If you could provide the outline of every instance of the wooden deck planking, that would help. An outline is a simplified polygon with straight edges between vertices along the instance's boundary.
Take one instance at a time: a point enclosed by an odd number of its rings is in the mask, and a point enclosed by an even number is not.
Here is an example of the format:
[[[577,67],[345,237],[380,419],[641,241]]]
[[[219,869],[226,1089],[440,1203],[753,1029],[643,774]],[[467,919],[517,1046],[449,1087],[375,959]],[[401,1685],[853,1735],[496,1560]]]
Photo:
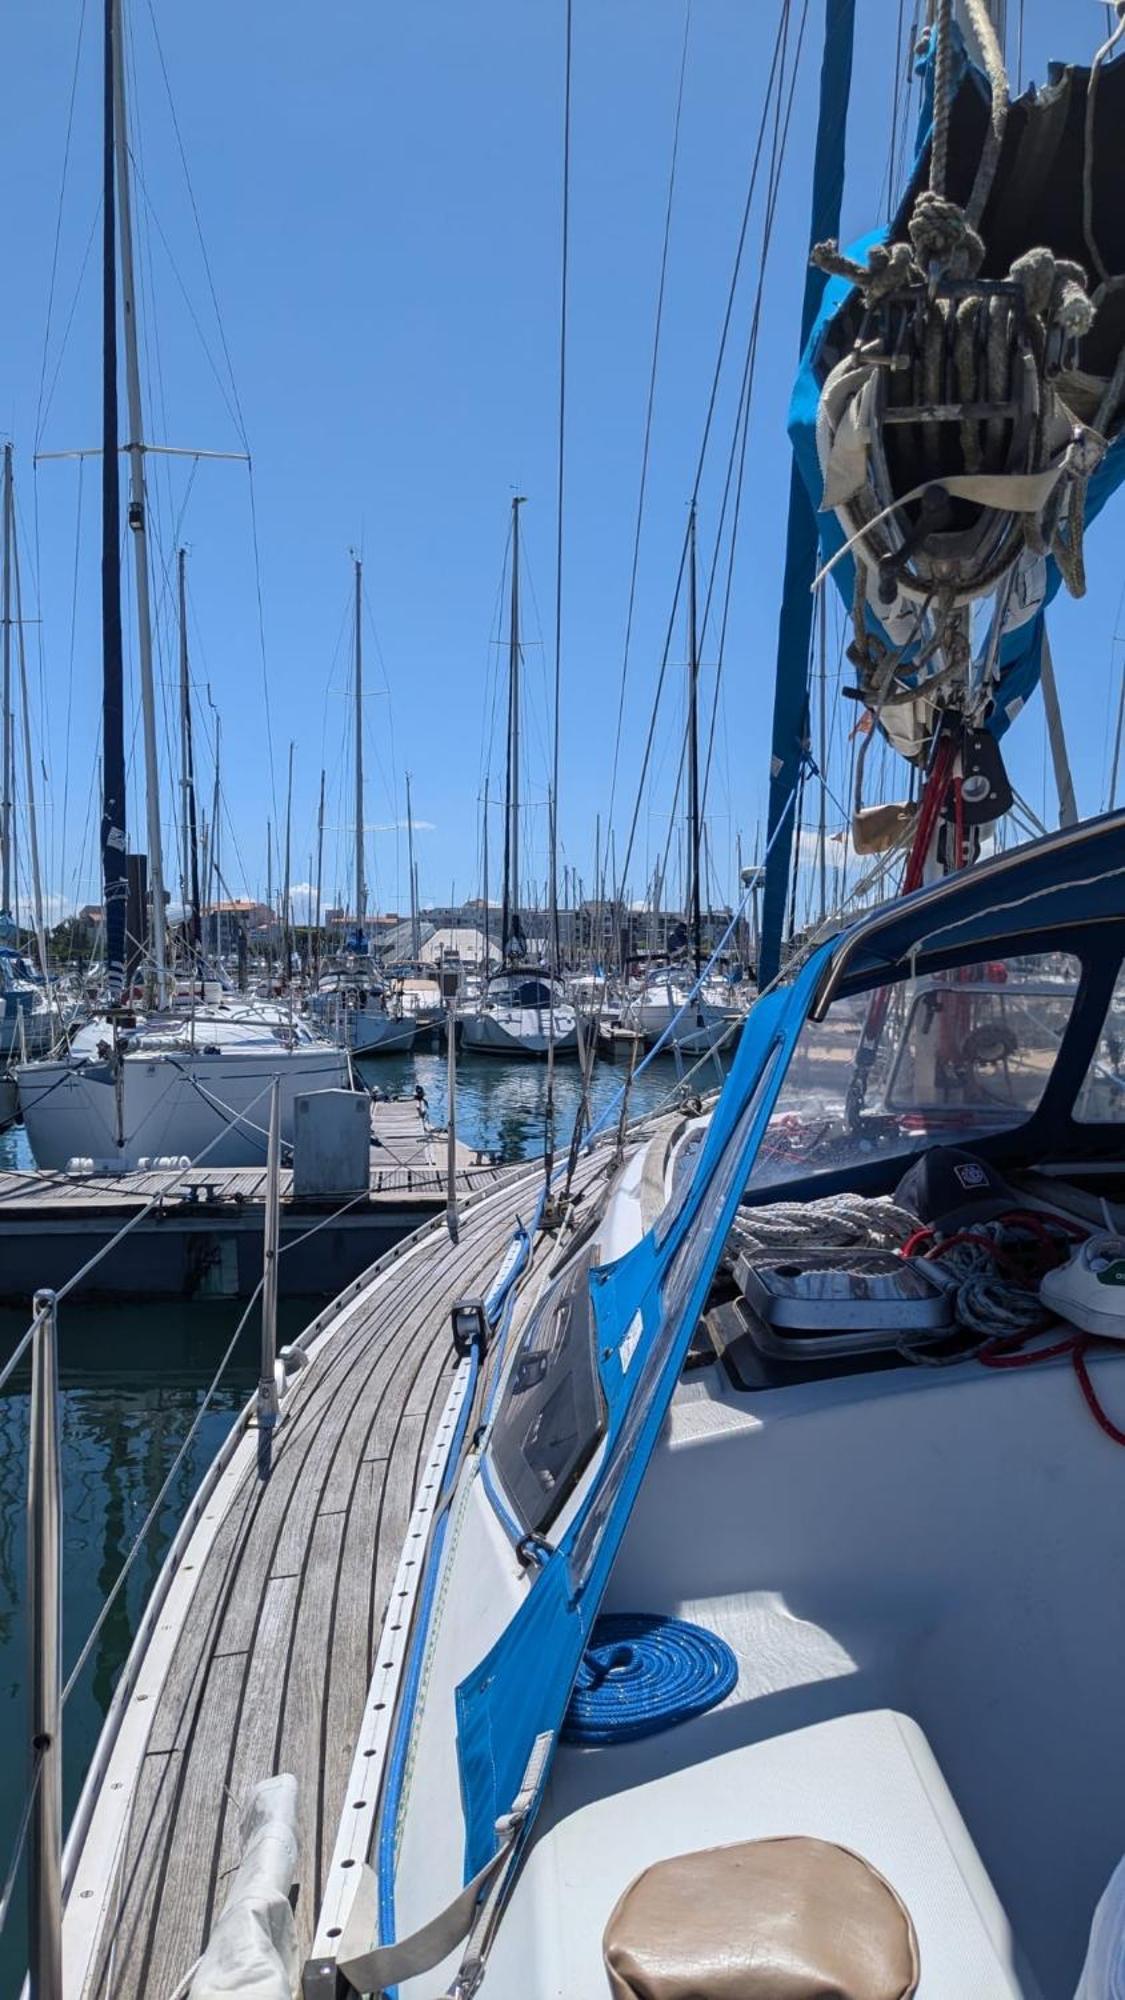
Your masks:
[[[120,1935],[110,1971],[104,1932],[92,1994],[167,2000],[188,1971],[220,1906],[237,1847],[237,1808],[254,1782],[276,1769],[293,1769],[299,1777],[302,1860],[297,1916],[302,1951],[308,1948],[344,1793],[380,1625],[422,1466],[453,1378],[448,1311],[457,1295],[484,1289],[503,1257],[516,1213],[528,1214],[535,1195],[533,1176],[520,1181],[463,1219],[459,1246],[439,1236],[385,1272],[366,1307],[335,1335],[294,1389],[285,1422],[275,1435],[270,1478],[246,1477],[199,1580],[195,1600],[157,1705],[146,1763],[162,1763],[161,1782],[147,1785],[143,1841],[133,1835],[121,1885]]]

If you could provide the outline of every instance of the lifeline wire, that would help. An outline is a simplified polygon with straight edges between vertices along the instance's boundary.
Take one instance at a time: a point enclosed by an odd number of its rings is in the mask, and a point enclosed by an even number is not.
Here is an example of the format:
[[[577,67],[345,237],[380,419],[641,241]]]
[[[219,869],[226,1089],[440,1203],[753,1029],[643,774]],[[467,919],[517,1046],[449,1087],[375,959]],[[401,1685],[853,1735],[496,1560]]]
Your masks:
[[[753,203],[769,119],[771,101],[793,0],[783,0],[764,98],[718,348],[692,488],[691,500],[697,501],[704,468]],[[678,573],[668,621],[634,807],[624,859],[615,884],[615,901],[622,902],[634,845],[654,739],[658,711],[668,665],[687,556],[688,532],[685,526]]]

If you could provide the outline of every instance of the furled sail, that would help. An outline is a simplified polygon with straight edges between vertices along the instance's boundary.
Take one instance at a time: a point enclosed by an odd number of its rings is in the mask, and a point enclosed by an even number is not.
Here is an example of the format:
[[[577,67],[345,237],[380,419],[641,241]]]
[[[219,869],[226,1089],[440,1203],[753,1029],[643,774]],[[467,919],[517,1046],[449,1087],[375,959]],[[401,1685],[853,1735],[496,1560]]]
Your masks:
[[[896,751],[928,769],[939,733],[957,735],[964,825],[994,820],[1010,800],[996,744],[1040,679],[1046,607],[1062,582],[1076,596],[1085,590],[1083,530],[1125,477],[1125,64],[1109,59],[1109,43],[1088,68],[1053,66],[1046,83],[1008,105],[1002,67],[984,74],[951,24],[944,49],[930,37],[921,54],[924,94],[918,157],[900,209],[890,225],[843,253],[831,242],[812,253],[830,278],[802,359],[789,419],[795,454],[818,517],[822,565],[831,568],[853,615],[854,693]]]

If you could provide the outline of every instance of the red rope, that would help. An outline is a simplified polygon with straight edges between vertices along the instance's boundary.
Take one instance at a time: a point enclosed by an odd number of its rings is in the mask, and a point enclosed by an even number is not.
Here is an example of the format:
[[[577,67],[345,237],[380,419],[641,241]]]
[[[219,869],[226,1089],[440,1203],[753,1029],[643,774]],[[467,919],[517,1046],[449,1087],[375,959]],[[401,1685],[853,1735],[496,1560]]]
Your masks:
[[[1091,1379],[1085,1358],[1090,1336],[1080,1333],[1074,1337],[1071,1348],[1072,1365],[1085,1401],[1092,1416],[1104,1433],[1117,1445],[1125,1447],[1125,1433],[1112,1422],[1099,1400]]]
[[[968,1228],[939,1239],[932,1225],[920,1227],[909,1237],[900,1254],[905,1258],[937,1259],[956,1244],[971,1243],[988,1251],[1000,1267],[1006,1266],[1017,1282],[1034,1291],[1045,1272],[1066,1260],[1066,1250],[1057,1240],[1060,1235],[1074,1242],[1083,1241],[1090,1231],[1071,1219],[1053,1215],[1049,1221],[1036,1212],[1014,1210],[995,1219],[1004,1225],[1024,1229],[1036,1242],[1002,1245],[991,1237]],[[1092,1382],[1086,1358],[1091,1336],[1077,1330],[1048,1345],[1028,1350],[1021,1344],[1033,1336],[1031,1332],[993,1339],[982,1346],[976,1357],[983,1366],[996,1370],[1028,1368],[1053,1359],[1069,1357],[1086,1406],[1102,1432],[1116,1445],[1125,1447],[1125,1431],[1114,1423],[1102,1405]]]

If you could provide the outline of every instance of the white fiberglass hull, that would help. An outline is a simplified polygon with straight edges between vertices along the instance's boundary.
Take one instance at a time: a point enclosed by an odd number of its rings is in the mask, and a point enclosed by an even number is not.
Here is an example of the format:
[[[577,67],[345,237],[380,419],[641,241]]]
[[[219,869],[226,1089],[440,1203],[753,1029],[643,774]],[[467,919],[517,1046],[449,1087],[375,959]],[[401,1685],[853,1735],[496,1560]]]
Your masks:
[[[462,1022],[462,1047],[468,1050],[511,1057],[547,1058],[552,1038],[552,1022],[547,1009],[508,1009],[494,1008],[464,1015]],[[578,1030],[573,1009],[561,1008],[553,1012],[553,1043],[556,1057],[578,1053]]]
[[[279,1076],[282,1143],[293,1143],[296,1098],[309,1092],[349,1086],[348,1055],[329,1046],[310,1045],[289,1051],[278,1048],[209,1054],[187,1048],[183,1054],[127,1054],[120,1061],[118,1078],[110,1061],[77,1062],[68,1059],[23,1065],[17,1072],[20,1105],[33,1155],[39,1168],[63,1169],[71,1159],[89,1159],[135,1170],[142,1159],[185,1156],[194,1161],[206,1152],[206,1165],[227,1167],[264,1164],[268,1134],[270,1081]]]
[[[366,1057],[411,1052],[417,1030],[414,1018],[397,1019],[385,1013],[374,1013],[352,1009],[344,1015],[344,1032],[347,1045],[355,1055]]]
[[[706,1003],[691,1004],[680,1013],[681,1001],[675,999],[671,1001],[643,1001],[634,1003],[623,1015],[623,1022],[641,1033],[650,1047],[667,1034],[667,1047],[674,1047],[687,1054],[705,1053],[731,1036],[737,1018],[725,1010],[719,1010]]]

